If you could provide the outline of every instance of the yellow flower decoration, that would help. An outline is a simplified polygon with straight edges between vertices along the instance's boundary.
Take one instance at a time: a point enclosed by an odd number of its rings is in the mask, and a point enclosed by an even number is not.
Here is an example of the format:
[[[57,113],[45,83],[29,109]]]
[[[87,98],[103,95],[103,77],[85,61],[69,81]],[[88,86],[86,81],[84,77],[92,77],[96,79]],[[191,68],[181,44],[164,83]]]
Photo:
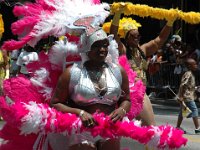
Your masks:
[[[177,17],[177,19],[181,19],[188,23],[193,24],[199,24],[200,22],[200,13],[191,11],[192,12],[184,12],[180,10],[176,9],[169,9],[171,10],[161,8],[157,8],[151,7],[147,5],[133,4],[129,2],[127,3],[125,3],[124,10],[124,15],[128,15],[126,16],[132,15],[136,15],[142,17],[151,17],[155,19],[164,20],[164,19],[168,21],[174,21]],[[119,3],[113,3],[111,7],[111,12],[112,14],[118,11],[121,6],[121,4]]]
[[[2,35],[4,32],[4,24],[1,13],[0,15],[0,40],[2,36]]]
[[[132,29],[138,29],[138,27],[141,27],[141,24],[134,20],[135,19],[129,18],[125,18],[125,17],[121,19],[119,23],[119,26],[118,33],[120,37],[120,38],[124,38],[127,32]],[[103,30],[107,33],[111,32],[110,31],[111,22],[106,22],[105,24],[104,22],[102,29],[103,27]]]

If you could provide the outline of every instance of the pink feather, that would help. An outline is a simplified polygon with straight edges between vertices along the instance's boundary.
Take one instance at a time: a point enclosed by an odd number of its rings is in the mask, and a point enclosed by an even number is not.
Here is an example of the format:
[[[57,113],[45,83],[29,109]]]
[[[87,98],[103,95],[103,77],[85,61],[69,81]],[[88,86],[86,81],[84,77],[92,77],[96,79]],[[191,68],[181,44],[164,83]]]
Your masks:
[[[46,104],[38,104],[39,108],[44,111],[45,109],[48,113],[48,118],[45,126],[44,127],[42,122],[38,127],[41,131],[38,132],[44,132],[42,133],[51,132],[60,133],[67,130],[69,134],[72,134],[72,130],[75,131],[89,131],[94,137],[98,135],[99,135],[105,138],[112,138],[120,136],[127,137],[131,138],[138,141],[143,144],[147,144],[152,138],[156,133],[153,127],[152,126],[146,127],[141,127],[135,126],[134,122],[122,122],[118,121],[117,123],[113,123],[111,122],[109,117],[102,113],[94,113],[93,116],[96,121],[99,124],[93,128],[87,128],[83,126],[82,125],[79,129],[78,126],[77,117],[78,116],[67,113],[64,114],[52,108],[51,108]],[[169,146],[171,148],[180,148],[181,146],[186,144],[187,140],[183,137],[182,138],[183,133],[169,125],[165,125],[167,126],[161,126],[157,128],[159,128],[161,132],[160,143],[158,143],[157,147],[160,148],[165,148]],[[17,113],[2,114],[3,116],[8,122],[12,127],[16,127],[16,124],[20,125],[19,121],[22,121],[21,117],[24,116],[29,113],[28,111],[25,107],[23,103],[18,103],[20,104],[14,104],[8,107],[9,110],[13,112],[17,112]],[[53,127],[51,123],[53,120],[55,121]],[[9,117],[5,117],[5,115],[10,115]],[[20,109],[22,113],[18,113]],[[55,118],[52,116],[56,116],[56,119],[52,119]],[[172,137],[169,136],[172,134]],[[20,126],[17,127],[20,128]]]
[[[12,40],[4,42],[2,48],[6,50],[14,50],[22,48],[26,43],[32,39],[32,37],[31,36],[27,36],[23,38],[19,41]]]
[[[100,4],[101,3],[100,0],[92,0],[92,3],[95,4]]]
[[[38,135],[34,134],[24,135],[20,135],[20,130],[19,130],[15,127],[9,126],[6,122],[6,124],[0,132],[0,138],[6,140],[7,142],[5,144],[1,143],[0,146],[0,150],[29,150],[33,149],[33,146],[36,140]]]
[[[137,116],[139,114],[143,107],[143,100],[144,94],[146,89],[141,80],[135,81],[135,77],[137,76],[136,72],[134,72],[131,68],[129,63],[125,55],[121,56],[120,56],[118,60],[119,60],[119,64],[123,67],[126,72],[128,76],[130,89],[130,95],[131,105],[131,109],[129,113],[127,115],[130,120],[131,120]]]
[[[12,99],[16,102],[22,102],[20,101],[27,102],[31,101],[29,100],[41,103],[41,101],[40,101],[42,97],[41,96],[37,91],[36,87],[33,86],[30,80],[25,77],[21,76],[21,77],[10,78],[4,81],[3,85],[4,87],[4,94]]]
[[[29,16],[35,16],[40,14],[43,9],[41,5],[37,4],[27,3],[25,5],[21,6],[15,6],[13,10],[14,15],[17,16],[26,16],[24,17]]]
[[[29,26],[29,30],[32,30],[34,26],[35,25],[36,25],[39,20],[39,18],[35,17],[31,16],[33,17],[27,16],[29,17],[26,17],[13,23],[11,26],[11,31],[12,29],[13,34],[15,34],[19,35],[23,33],[27,26]]]

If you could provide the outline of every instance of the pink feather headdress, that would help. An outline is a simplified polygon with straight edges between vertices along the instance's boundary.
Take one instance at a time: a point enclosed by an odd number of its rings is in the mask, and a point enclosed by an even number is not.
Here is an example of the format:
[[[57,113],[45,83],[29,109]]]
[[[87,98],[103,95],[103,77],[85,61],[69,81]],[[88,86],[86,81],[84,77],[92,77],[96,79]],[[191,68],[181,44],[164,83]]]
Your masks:
[[[86,27],[73,25],[75,21],[81,18],[90,16],[94,16],[95,18],[92,24],[93,26],[97,26],[103,23],[106,18],[109,14],[109,5],[105,3],[101,4],[99,0],[41,0],[36,0],[36,3],[26,3],[22,6],[15,6],[13,11],[14,15],[18,17],[22,17],[21,19],[13,23],[11,27],[12,32],[20,37],[19,41],[11,40],[4,43],[3,48],[7,50],[12,50],[22,48],[26,43],[33,47],[37,44],[38,41],[42,39],[52,35],[58,37],[65,35],[66,33],[81,34],[85,29]]]

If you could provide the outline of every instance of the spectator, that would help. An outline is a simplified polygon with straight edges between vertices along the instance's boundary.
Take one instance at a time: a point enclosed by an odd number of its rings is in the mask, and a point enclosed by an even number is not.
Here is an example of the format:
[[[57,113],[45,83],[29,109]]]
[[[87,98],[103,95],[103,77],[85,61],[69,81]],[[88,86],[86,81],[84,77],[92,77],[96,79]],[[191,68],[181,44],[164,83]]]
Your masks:
[[[20,50],[13,50],[10,55],[10,76],[11,76],[13,77],[17,75],[19,68],[20,67],[16,64],[17,62],[18,57],[20,53]]]
[[[186,61],[186,66],[188,70],[187,73],[186,71],[182,77],[181,82],[179,89],[178,96],[178,100],[180,103],[180,112],[178,116],[177,124],[177,128],[184,130],[181,128],[181,124],[183,120],[183,110],[187,109],[185,108],[188,107],[191,111],[192,113],[187,116],[188,118],[192,117],[193,119],[194,124],[196,129],[195,128],[195,132],[196,134],[200,133],[200,128],[198,118],[198,110],[194,100],[196,99],[195,88],[195,78],[194,73],[197,69],[197,64],[195,60],[191,58],[188,58]]]
[[[174,49],[171,43],[169,41],[168,44],[167,42],[163,48],[163,58],[164,62],[165,60],[169,62],[170,63],[175,63],[176,61],[176,57],[174,51]]]

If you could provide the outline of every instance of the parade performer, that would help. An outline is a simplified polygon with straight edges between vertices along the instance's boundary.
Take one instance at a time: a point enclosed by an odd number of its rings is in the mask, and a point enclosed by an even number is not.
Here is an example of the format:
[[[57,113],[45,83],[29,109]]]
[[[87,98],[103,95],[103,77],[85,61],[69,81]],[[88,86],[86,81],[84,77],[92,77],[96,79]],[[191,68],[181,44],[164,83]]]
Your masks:
[[[16,34],[22,34],[24,28],[28,28],[30,32],[18,41],[6,41],[3,46],[6,50],[12,50],[20,48],[27,44],[33,47],[42,39],[52,36],[59,37],[68,34],[72,34],[80,37],[79,43],[61,40],[56,42],[47,53],[41,51],[39,54],[39,61],[28,64],[27,69],[32,71],[31,78],[27,78],[20,76],[8,79],[4,83],[4,96],[0,98],[0,113],[6,122],[0,133],[0,137],[6,141],[0,146],[1,150],[19,149],[24,150],[30,149],[39,150],[90,149],[107,149],[114,146],[116,150],[120,148],[119,141],[120,137],[129,137],[151,147],[161,149],[176,149],[186,144],[187,140],[182,137],[183,132],[174,128],[169,125],[142,127],[136,122],[132,121],[133,117],[137,114],[131,104],[142,98],[145,89],[141,81],[135,81],[136,73],[131,70],[127,60],[124,56],[118,59],[117,43],[113,40],[112,36],[107,36],[105,32],[98,26],[104,22],[109,13],[109,5],[105,3],[101,4],[99,1],[85,0],[37,0],[36,3],[27,3],[23,6],[15,6],[14,11],[15,15],[22,15],[25,17],[12,24],[12,31]],[[81,61],[74,64],[63,72],[63,67],[69,54],[81,55]],[[124,69],[118,66],[120,62]]]
[[[142,80],[144,84],[147,84],[146,73],[146,71],[148,67],[148,63],[146,58],[150,56],[156,52],[157,50],[161,48],[161,47],[167,39],[170,33],[172,25],[175,20],[177,16],[176,15],[169,20],[160,33],[159,36],[152,40],[144,44],[140,45],[140,39],[141,37],[139,33],[138,29],[141,25],[134,20],[134,22],[131,18],[127,19],[122,19],[120,24],[120,19],[121,15],[123,12],[126,5],[125,3],[121,3],[121,8],[120,6],[117,12],[115,12],[110,28],[110,34],[114,34],[114,37],[117,42],[119,47],[119,51],[120,55],[126,54],[132,69],[137,72],[137,77]],[[156,125],[153,111],[151,103],[148,96],[145,94],[144,98],[144,102],[143,109],[139,115],[136,117],[140,120],[141,118],[143,126],[144,125]],[[124,38],[124,43],[122,42],[120,38]],[[120,29],[124,32],[118,32],[118,29]],[[118,35],[122,33],[120,36]]]

